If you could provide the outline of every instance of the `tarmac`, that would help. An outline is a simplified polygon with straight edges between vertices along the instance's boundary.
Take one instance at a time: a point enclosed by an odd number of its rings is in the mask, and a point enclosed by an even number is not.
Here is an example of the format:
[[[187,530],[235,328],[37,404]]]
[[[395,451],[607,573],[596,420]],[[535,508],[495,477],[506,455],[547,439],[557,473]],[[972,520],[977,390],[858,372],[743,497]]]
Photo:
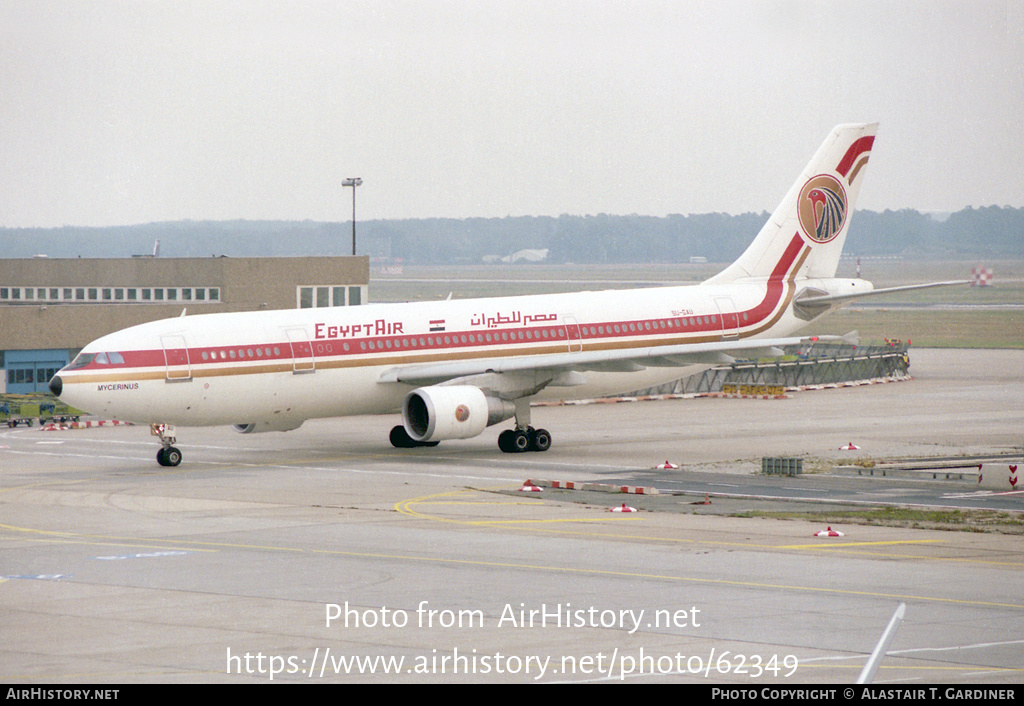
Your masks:
[[[477,438],[413,450],[391,449],[386,440],[393,418],[369,417],[311,421],[295,432],[242,436],[225,429],[178,429],[183,465],[160,468],[149,429],[119,425],[46,432],[37,428],[0,431],[0,612],[3,622],[0,681],[22,684],[240,683],[657,682],[777,685],[853,682],[900,602],[907,611],[876,677],[876,683],[1019,684],[1024,676],[1023,550],[1020,536],[731,516],[751,508],[822,508],[872,505],[983,508],[1012,514],[1024,511],[1020,491],[981,490],[973,478],[903,472],[879,477],[854,471],[906,459],[990,459],[1001,464],[1020,454],[1024,425],[1024,351],[912,350],[910,381],[795,393],[784,399],[693,399],[535,408],[533,422],[550,430],[555,442],[548,453],[502,454],[496,448],[497,426]],[[657,494],[520,490],[528,479],[656,488]],[[795,478],[760,476],[761,456],[801,457],[807,471]],[[669,472],[654,467],[667,460],[680,467]],[[843,536],[816,537],[828,525]]]

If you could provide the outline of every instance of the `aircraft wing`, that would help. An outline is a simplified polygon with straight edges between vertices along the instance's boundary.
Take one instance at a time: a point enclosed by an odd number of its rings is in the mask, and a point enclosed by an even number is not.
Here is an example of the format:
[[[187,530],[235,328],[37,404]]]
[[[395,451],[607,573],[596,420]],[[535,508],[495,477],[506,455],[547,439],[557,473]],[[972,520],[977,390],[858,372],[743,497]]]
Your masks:
[[[570,352],[512,357],[471,359],[431,364],[397,366],[384,371],[378,379],[378,383],[402,383],[414,385],[433,385],[480,375],[549,372],[552,380],[546,384],[571,385],[583,384],[578,375],[590,371],[638,371],[650,367],[679,367],[696,364],[727,364],[740,357],[748,358],[781,355],[783,346],[809,344],[814,341],[845,340],[840,337],[790,337],[770,339],[752,339],[658,346],[649,346],[628,350],[607,350]]]

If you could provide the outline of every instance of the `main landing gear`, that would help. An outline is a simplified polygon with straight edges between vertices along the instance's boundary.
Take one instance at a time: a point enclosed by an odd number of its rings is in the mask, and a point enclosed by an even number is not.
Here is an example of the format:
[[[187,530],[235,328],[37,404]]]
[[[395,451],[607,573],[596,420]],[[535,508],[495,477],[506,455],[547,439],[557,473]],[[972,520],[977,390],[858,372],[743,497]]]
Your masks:
[[[176,467],[182,462],[182,452],[172,445],[176,442],[176,431],[174,426],[161,424],[151,424],[151,434],[159,437],[162,447],[157,453],[157,461],[161,466],[170,467]]]
[[[499,449],[505,453],[517,453],[531,451],[543,452],[550,448],[552,441],[550,433],[544,429],[535,429],[531,426],[524,429],[506,430],[499,434],[498,441]]]
[[[516,425],[514,430],[506,430],[500,433],[498,439],[498,445],[500,450],[505,453],[518,453],[530,451],[544,452],[551,447],[552,439],[551,435],[546,429],[534,429],[530,424],[530,404],[528,398],[519,398],[514,401],[515,407],[515,421]]]
[[[434,447],[438,445],[440,441],[417,441],[410,436],[403,425],[397,425],[391,431],[389,437],[391,444],[396,448]]]

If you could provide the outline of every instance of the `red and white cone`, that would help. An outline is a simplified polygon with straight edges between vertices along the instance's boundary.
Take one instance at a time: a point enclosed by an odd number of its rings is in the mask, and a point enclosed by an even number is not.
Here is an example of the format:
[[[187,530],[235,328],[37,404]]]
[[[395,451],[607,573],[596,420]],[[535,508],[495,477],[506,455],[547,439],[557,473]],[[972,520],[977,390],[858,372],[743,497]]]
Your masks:
[[[841,537],[846,535],[841,532],[834,530],[829,526],[826,530],[817,532],[814,536],[819,537]]]
[[[679,466],[670,462],[667,459],[665,462],[656,466],[657,469],[662,470],[674,470],[679,468]]]
[[[528,479],[520,489],[519,488],[520,492],[541,492],[543,489],[539,487],[532,484],[531,480]]]
[[[620,507],[610,508],[609,512],[637,512],[638,510],[623,503]]]
[[[845,450],[849,451],[854,450],[858,450],[861,448],[851,442],[846,445],[839,447],[839,450]]]

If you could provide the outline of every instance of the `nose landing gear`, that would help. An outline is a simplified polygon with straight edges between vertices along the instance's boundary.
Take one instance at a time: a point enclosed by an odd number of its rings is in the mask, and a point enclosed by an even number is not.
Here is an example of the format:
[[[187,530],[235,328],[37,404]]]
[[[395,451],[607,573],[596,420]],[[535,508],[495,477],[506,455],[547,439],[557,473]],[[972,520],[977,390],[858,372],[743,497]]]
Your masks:
[[[162,447],[157,453],[157,461],[161,466],[170,467],[176,467],[181,463],[182,457],[182,452],[172,445],[176,442],[176,431],[174,426],[155,423],[151,425],[151,434],[155,436],[159,437]]]

